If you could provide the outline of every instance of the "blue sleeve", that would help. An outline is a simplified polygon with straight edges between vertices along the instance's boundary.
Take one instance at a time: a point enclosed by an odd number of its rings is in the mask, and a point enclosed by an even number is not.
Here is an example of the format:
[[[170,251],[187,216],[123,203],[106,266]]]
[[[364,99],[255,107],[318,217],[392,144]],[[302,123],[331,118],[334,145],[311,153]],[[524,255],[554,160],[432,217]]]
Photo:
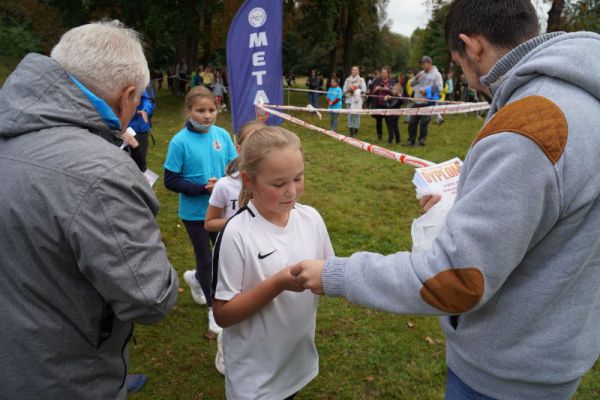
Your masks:
[[[155,103],[150,97],[147,91],[145,89],[140,99],[140,103],[137,109],[141,111],[145,111],[151,117],[155,107]]]
[[[172,191],[183,194],[187,196],[196,196],[210,194],[210,192],[206,189],[206,185],[193,183],[184,179],[182,173],[177,173],[165,168],[164,171],[164,184],[166,188]]]
[[[177,173],[183,173],[184,156],[184,152],[178,140],[177,142],[177,135],[170,141],[164,165],[164,168]]]

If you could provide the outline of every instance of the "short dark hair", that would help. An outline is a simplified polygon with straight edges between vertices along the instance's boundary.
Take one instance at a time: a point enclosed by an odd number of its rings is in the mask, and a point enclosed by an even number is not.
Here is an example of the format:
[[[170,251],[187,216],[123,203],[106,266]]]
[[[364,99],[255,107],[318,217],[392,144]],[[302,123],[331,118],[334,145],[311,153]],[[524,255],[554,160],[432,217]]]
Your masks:
[[[446,19],[445,30],[446,41],[450,50],[463,55],[465,51],[464,42],[458,38],[460,33],[468,35],[479,34],[486,38],[493,46],[503,49],[511,49],[539,34],[539,22],[535,8],[530,0],[454,0],[451,5]]]

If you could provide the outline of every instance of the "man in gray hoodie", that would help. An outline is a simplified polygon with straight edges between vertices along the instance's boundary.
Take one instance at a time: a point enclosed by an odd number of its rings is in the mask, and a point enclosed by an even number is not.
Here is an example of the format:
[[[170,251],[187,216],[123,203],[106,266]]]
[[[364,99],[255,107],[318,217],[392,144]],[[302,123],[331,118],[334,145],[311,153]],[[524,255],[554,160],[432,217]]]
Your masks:
[[[127,348],[134,322],[149,324],[160,320],[175,304],[179,285],[176,273],[169,263],[156,220],[158,201],[134,162],[119,146],[124,142],[121,133],[135,112],[141,94],[149,79],[149,71],[137,34],[115,21],[84,25],[66,32],[52,51],[51,58],[33,53],[25,57],[0,90],[0,293],[0,399],[126,399]]]
[[[432,58],[428,56],[424,56],[420,59],[422,70],[418,74],[409,81],[414,91],[415,104],[412,107],[422,107],[430,105],[430,101],[428,101],[427,93],[440,93],[443,87],[443,80],[441,75],[436,66],[434,66]],[[419,145],[424,146],[428,133],[428,125],[431,121],[431,117],[426,115],[413,115],[409,117],[408,128],[409,137],[406,145],[410,146],[414,146],[417,138],[417,128],[420,127],[420,131],[418,141]]]
[[[566,400],[574,394],[583,375],[596,363],[600,349],[600,138],[596,122],[600,109],[600,78],[589,72],[600,70],[600,34],[585,32],[538,35],[537,13],[529,0],[455,0],[450,7],[446,25],[446,36],[453,59],[461,66],[471,86],[490,94],[493,100],[489,119],[474,140],[462,169],[456,201],[447,217],[445,229],[438,235],[431,250],[417,253],[401,252],[387,256],[363,252],[344,258],[305,261],[293,267],[292,274],[316,293],[345,297],[354,303],[397,313],[439,315],[446,338],[446,360],[448,367],[447,400],[487,398],[513,400],[527,399]]]

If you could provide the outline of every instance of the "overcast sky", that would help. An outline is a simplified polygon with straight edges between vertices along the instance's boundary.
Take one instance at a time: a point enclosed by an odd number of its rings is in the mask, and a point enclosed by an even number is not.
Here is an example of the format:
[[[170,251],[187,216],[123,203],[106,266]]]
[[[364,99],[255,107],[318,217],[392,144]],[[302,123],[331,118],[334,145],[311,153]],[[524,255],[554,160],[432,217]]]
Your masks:
[[[419,27],[424,28],[428,22],[429,16],[423,0],[390,0],[387,10],[388,18],[391,22],[391,30],[410,37],[415,29]],[[537,7],[542,27],[542,31],[545,31],[547,15],[550,6],[543,1],[542,4]],[[540,2],[534,2],[535,5]]]
[[[391,30],[393,31],[410,37],[413,31],[418,27],[425,27],[429,18],[424,2],[420,0],[390,0],[387,11],[388,17],[391,21]]]

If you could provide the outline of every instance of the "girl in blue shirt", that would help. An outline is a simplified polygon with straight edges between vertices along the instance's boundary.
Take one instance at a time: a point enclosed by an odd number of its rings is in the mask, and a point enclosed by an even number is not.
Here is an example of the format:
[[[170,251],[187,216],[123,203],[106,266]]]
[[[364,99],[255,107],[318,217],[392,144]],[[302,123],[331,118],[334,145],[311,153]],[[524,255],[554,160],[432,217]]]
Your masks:
[[[196,260],[196,269],[184,272],[184,279],[190,287],[193,299],[200,304],[207,304],[209,325],[207,336],[213,339],[221,329],[214,320],[212,312],[212,283],[213,269],[210,242],[216,240],[216,233],[208,233],[203,226],[211,191],[217,180],[225,175],[226,166],[238,156],[233,143],[227,131],[215,125],[217,114],[217,106],[212,92],[203,86],[197,86],[189,91],[185,99],[185,105],[187,121],[185,127],[174,136],[170,142],[164,167],[166,188],[179,193],[179,215],[185,227],[193,246]]]

